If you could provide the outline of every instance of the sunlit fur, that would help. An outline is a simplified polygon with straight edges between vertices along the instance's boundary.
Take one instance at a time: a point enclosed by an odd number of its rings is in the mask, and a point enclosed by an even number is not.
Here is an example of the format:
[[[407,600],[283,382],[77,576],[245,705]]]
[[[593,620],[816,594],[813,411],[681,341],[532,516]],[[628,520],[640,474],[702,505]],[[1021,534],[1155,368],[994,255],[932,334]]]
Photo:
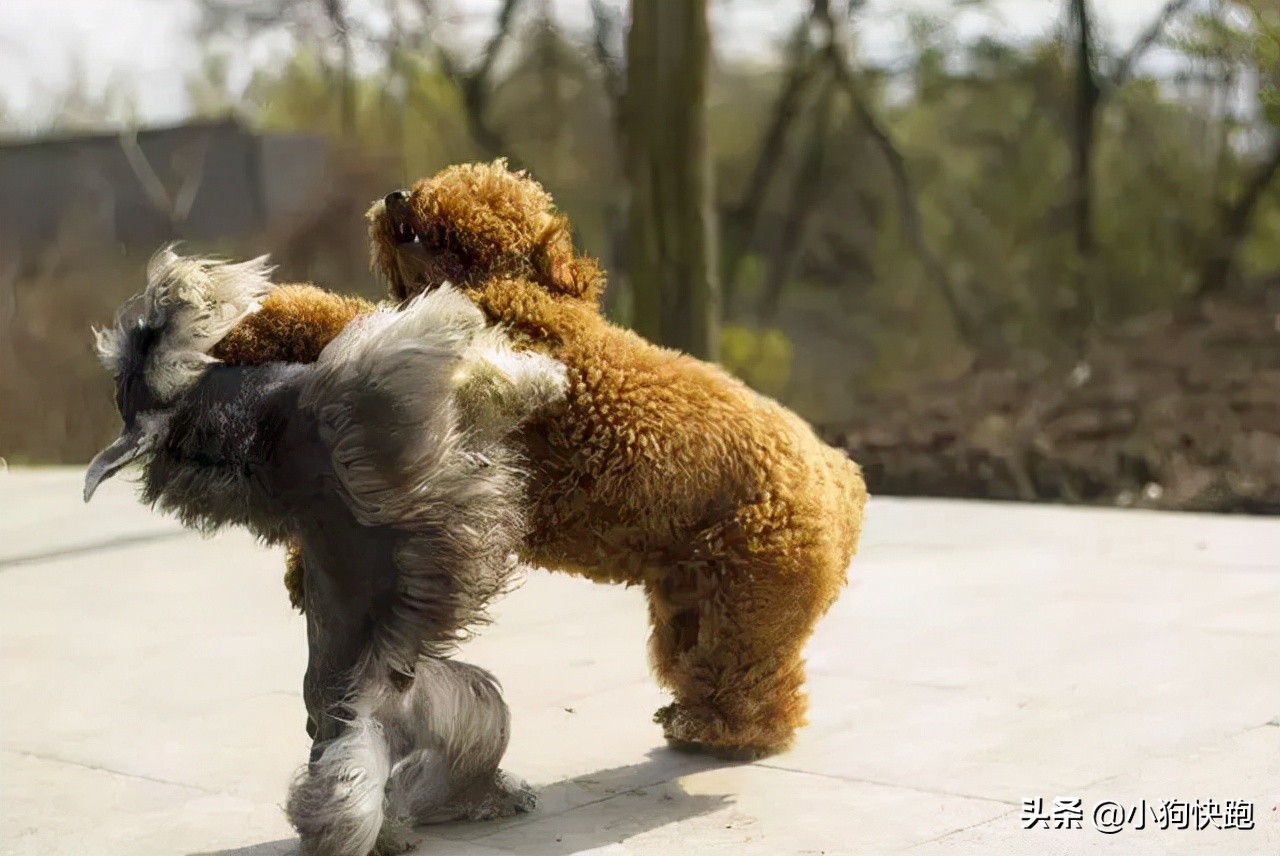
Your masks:
[[[446,287],[420,300],[408,311],[381,310],[360,318],[324,349],[301,396],[300,405],[314,413],[351,511],[364,527],[391,527],[406,534],[396,553],[402,573],[394,618],[375,629],[375,640],[387,662],[412,663],[421,654],[440,656],[485,618],[484,607],[509,584],[516,566],[512,552],[523,530],[521,463],[516,449],[503,441],[534,411],[564,396],[564,367],[538,354],[515,354],[499,331],[486,327],[480,311],[459,292]],[[395,406],[369,408],[373,395]]]
[[[168,245],[153,256],[147,268],[146,290],[123,307],[114,327],[94,330],[98,355],[109,372],[117,372],[128,343],[126,326],[144,324],[162,330],[160,341],[149,356],[145,380],[161,400],[174,398],[193,384],[213,359],[208,352],[246,316],[257,310],[260,301],[275,287],[269,278],[272,270],[265,256],[236,264],[214,259],[180,256]]]
[[[295,776],[285,811],[302,838],[302,852],[308,856],[399,852],[412,846],[411,830],[414,826],[460,820],[488,820],[534,809],[537,796],[523,780],[498,768],[509,741],[510,713],[495,679],[486,670],[455,660],[429,657],[419,661],[411,685],[403,688],[378,679],[376,668],[358,681],[344,707],[349,718],[337,738],[318,744],[319,754]]]
[[[602,318],[597,302],[605,280],[594,261],[574,253],[569,223],[539,183],[498,163],[455,166],[416,184],[402,206],[405,221],[394,221],[381,201],[369,213],[372,262],[396,302],[454,283],[523,349],[550,355],[568,367],[568,406],[533,420],[520,437],[533,470],[530,527],[521,553],[526,562],[599,580],[644,586],[653,627],[650,649],[657,676],[676,698],[656,715],[670,740],[724,754],[753,757],[785,750],[806,718],[802,648],[842,588],[859,539],[867,493],[859,466],[819,440],[803,419],[749,389],[718,367],[654,345]],[[289,323],[285,313],[247,316],[241,327],[260,329]],[[292,584],[301,585],[300,553],[290,555]],[[314,307],[292,306],[302,315],[331,311],[318,299]],[[411,227],[416,241],[404,242],[404,227]]]
[[[556,406],[564,393],[565,369],[547,356],[515,352],[470,300],[446,286],[399,310],[367,312],[324,346],[309,366],[275,361],[230,366],[209,354],[226,319],[249,317],[270,299],[264,261],[242,266],[162,256],[153,266],[146,291],[121,312],[115,330],[99,334],[105,359],[124,387],[161,382],[167,394],[143,396],[145,415],[168,431],[143,455],[143,499],[205,531],[240,524],[269,542],[294,542],[306,549],[309,659],[303,694],[316,733],[311,761],[293,783],[287,808],[307,855],[324,856],[391,852],[406,845],[408,825],[426,820],[497,816],[531,808],[534,796],[520,780],[497,769],[509,736],[509,713],[492,675],[447,656],[481,622],[492,599],[511,585],[517,566],[513,555],[525,532],[525,472],[511,434],[538,409]],[[175,354],[195,368],[177,382]]]

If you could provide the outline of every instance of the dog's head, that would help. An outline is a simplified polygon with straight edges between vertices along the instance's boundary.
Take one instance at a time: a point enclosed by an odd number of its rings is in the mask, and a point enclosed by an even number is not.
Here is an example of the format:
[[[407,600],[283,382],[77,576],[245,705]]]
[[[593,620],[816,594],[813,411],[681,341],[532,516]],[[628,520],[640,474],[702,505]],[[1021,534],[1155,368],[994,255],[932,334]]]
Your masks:
[[[420,180],[408,190],[397,190],[373,205],[368,214],[372,267],[387,280],[391,297],[401,302],[447,283],[463,289],[478,288],[499,278],[522,278],[555,295],[595,302],[603,285],[603,277],[595,260],[575,255],[568,218],[556,211],[551,196],[540,184],[522,172],[511,172],[502,161],[451,166],[429,179]]]
[[[274,289],[266,256],[236,264],[215,259],[181,256],[166,246],[153,257],[147,269],[147,282],[144,290],[124,304],[111,327],[94,330],[99,358],[115,380],[117,408],[124,426],[119,438],[95,457],[87,470],[84,497],[87,502],[101,482],[134,462],[145,462],[166,437],[178,402],[201,378],[209,365],[218,361],[209,352],[236,325],[259,308],[260,300]]]

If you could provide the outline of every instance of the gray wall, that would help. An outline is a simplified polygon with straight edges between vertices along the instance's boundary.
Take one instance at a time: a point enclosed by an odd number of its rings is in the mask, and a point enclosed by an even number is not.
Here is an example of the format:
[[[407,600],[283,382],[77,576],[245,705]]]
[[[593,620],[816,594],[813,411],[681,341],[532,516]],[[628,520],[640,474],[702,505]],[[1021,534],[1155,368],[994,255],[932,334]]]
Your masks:
[[[127,248],[148,251],[171,239],[207,242],[253,235],[297,214],[325,193],[329,154],[322,139],[300,135],[259,135],[230,120],[137,132],[132,162],[128,154],[129,140],[116,134],[57,138],[0,144],[0,250],[32,249],[53,241],[61,231],[115,242]],[[154,173],[168,202],[150,196],[146,189],[148,172]]]

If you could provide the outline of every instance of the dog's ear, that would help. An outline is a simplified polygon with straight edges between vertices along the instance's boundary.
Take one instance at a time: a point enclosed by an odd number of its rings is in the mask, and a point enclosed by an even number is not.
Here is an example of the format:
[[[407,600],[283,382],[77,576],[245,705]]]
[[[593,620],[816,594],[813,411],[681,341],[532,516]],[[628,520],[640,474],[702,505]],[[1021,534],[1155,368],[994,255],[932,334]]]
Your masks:
[[[539,280],[551,291],[555,293],[587,300],[596,300],[603,287],[603,275],[596,260],[576,254],[572,239],[571,229],[567,216],[544,212],[531,259]]]

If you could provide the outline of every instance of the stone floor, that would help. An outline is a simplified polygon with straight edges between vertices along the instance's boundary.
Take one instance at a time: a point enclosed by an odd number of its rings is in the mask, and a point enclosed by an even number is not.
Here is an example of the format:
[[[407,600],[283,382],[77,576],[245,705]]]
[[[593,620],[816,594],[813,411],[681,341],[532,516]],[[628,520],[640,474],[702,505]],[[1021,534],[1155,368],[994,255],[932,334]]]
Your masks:
[[[665,699],[646,674],[644,607],[639,593],[538,572],[499,606],[497,622],[462,655],[498,673],[513,709],[515,729],[507,765],[541,787],[538,811],[511,821],[421,829],[420,854],[768,854],[1280,854],[1280,520],[950,502],[879,499],[871,507],[852,583],[809,647],[813,721],[791,753],[749,765],[726,765],[667,751],[649,716]],[[235,532],[204,541],[136,504],[128,484],[108,484],[90,507],[80,503],[80,471],[55,469],[0,473],[0,854],[95,856],[178,854],[245,856],[295,853],[298,846],[279,806],[307,747],[299,688],[305,659],[304,622],[289,611],[280,579],[281,557]],[[1039,798],[1044,828],[1031,829]]]

